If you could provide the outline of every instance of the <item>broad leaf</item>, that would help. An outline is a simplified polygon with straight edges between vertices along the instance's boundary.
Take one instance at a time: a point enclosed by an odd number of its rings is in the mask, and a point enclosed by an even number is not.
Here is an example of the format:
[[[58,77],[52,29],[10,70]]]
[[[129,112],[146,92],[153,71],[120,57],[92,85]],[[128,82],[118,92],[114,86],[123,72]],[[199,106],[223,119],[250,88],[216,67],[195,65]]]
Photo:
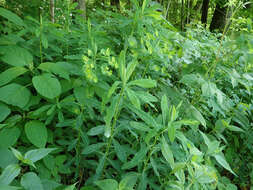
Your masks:
[[[119,190],[133,190],[137,180],[138,176],[136,173],[131,173],[129,174],[128,174],[120,181],[119,186]]]
[[[117,190],[118,188],[118,182],[112,179],[107,179],[103,180],[97,181],[94,183],[102,190]]]
[[[0,131],[0,147],[3,148],[7,148],[15,144],[17,141],[20,135],[20,129],[18,127],[14,127],[12,128],[5,128]]]
[[[6,167],[11,164],[17,164],[18,161],[11,151],[6,148],[0,148],[0,156],[1,154],[0,161],[0,168],[4,169]]]
[[[32,82],[35,88],[38,92],[38,93],[47,98],[52,99],[60,95],[61,93],[61,86],[59,81],[50,74],[44,74],[42,75],[33,77]]]
[[[27,152],[26,153],[24,157],[26,159],[28,159],[32,161],[33,162],[38,162],[36,161],[40,160],[46,156],[51,152],[57,149],[55,148],[40,148],[42,149],[37,149],[31,150]]]
[[[28,66],[32,64],[33,62],[33,56],[25,49],[18,46],[8,46],[4,47],[0,47],[0,51],[2,55],[3,54],[0,59],[6,63],[13,66]]]
[[[8,83],[14,79],[28,71],[28,70],[23,67],[13,67],[11,68],[10,68],[1,73],[0,74],[0,86],[2,86]]]
[[[21,179],[21,185],[27,190],[44,190],[40,179],[36,174],[32,172],[27,172],[29,173],[24,174]]]
[[[44,71],[50,72],[60,76],[61,77],[68,80],[70,79],[69,76],[69,72],[61,65],[56,63],[46,62],[45,63],[41,63],[38,68]]]
[[[32,144],[39,148],[41,148],[45,147],[47,140],[47,130],[45,126],[42,122],[38,121],[34,120],[36,121],[30,121],[25,124],[25,132],[28,139]]]
[[[11,112],[11,111],[8,106],[0,102],[0,122],[4,121],[6,118]]]
[[[0,184],[7,185],[9,185],[19,174],[21,170],[20,166],[17,164],[13,164],[11,165],[10,165],[5,168],[0,176]]]
[[[0,92],[1,96],[0,97],[0,101],[2,101],[6,103],[7,104],[20,107],[21,108],[25,107],[25,105],[29,102],[30,98],[31,95],[29,90],[25,87],[15,83],[14,83],[7,85],[0,88]]]

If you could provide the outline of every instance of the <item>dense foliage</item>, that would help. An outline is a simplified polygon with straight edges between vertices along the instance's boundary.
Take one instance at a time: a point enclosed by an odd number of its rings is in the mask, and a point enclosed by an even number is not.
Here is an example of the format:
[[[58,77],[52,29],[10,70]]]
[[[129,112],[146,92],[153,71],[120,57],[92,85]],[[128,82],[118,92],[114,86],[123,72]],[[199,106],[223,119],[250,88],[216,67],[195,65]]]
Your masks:
[[[86,22],[77,12],[73,17],[69,13],[74,11],[76,4],[67,4],[68,9],[64,9],[56,18],[57,22],[53,23],[41,16],[37,19],[31,16],[21,17],[7,9],[0,8],[0,167],[0,190],[24,189],[29,190],[71,190],[75,189],[88,190],[144,190],[148,189],[161,190],[177,189],[181,190],[188,189],[198,190],[205,189],[231,190],[252,188],[253,178],[253,56],[253,39],[251,22],[247,21],[243,31],[227,36],[220,34],[212,34],[199,25],[189,27],[183,33],[174,28],[157,10],[161,5],[154,3],[132,1],[132,8],[118,12],[113,9],[97,9],[90,12]]]

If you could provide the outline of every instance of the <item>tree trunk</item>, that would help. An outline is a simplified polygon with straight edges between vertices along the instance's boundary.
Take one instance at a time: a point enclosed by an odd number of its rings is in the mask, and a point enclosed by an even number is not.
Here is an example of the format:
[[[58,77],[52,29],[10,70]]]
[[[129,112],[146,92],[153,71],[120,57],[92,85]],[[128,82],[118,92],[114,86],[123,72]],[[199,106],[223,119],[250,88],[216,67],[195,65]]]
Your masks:
[[[223,32],[224,29],[226,24],[226,15],[227,7],[224,6],[225,3],[222,5],[218,3],[217,2],[216,6],[212,19],[210,26],[210,31],[212,32],[217,29],[219,32]]]
[[[86,0],[78,0],[78,7],[76,7],[82,11],[81,17],[82,16],[85,20],[86,18]]]
[[[184,28],[184,0],[181,0],[181,29],[183,32]]]
[[[206,27],[208,14],[209,2],[211,0],[203,0],[202,9],[202,14],[201,19],[202,25],[203,23]]]
[[[51,22],[54,23],[55,21],[55,13],[54,12],[55,8],[55,4],[54,0],[50,0],[50,10]]]
[[[165,14],[165,19],[167,20],[168,17],[168,13],[170,6],[172,0],[168,0],[167,6]]]
[[[116,6],[118,9],[120,6],[120,0],[111,0],[111,4],[112,6]]]

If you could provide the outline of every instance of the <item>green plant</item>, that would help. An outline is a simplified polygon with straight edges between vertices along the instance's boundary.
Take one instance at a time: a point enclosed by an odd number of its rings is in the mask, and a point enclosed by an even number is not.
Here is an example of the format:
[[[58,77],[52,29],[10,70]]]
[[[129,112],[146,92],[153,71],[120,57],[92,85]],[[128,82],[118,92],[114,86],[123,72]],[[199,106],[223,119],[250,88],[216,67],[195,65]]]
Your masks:
[[[134,11],[125,10],[123,14],[107,10],[97,10],[91,14],[87,22],[76,20],[72,22],[70,17],[62,24],[51,24],[42,14],[40,21],[27,17],[23,19],[8,10],[0,8],[0,26],[5,25],[7,29],[0,29],[3,34],[0,38],[0,110],[0,169],[0,189],[40,189],[44,190],[71,189],[139,190],[154,189],[235,189],[240,186],[250,186],[248,179],[252,176],[247,172],[243,172],[243,163],[251,161],[252,152],[251,147],[253,105],[252,98],[253,73],[252,60],[252,37],[250,33],[242,34],[235,38],[224,36],[221,43],[217,35],[211,34],[200,27],[180,33],[156,11],[158,6],[147,1],[142,4],[132,0]],[[247,171],[252,170],[252,164],[247,164]]]

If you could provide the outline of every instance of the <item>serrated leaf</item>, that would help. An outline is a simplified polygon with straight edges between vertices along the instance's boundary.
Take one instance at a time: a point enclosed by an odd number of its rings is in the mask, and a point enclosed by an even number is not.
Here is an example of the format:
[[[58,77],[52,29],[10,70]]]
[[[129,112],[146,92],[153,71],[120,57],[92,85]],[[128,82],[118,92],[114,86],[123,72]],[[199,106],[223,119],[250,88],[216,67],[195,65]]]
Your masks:
[[[12,84],[9,84],[0,88],[0,92],[1,96],[0,97],[0,101],[2,101],[6,103],[7,104],[20,107],[21,108],[25,107],[28,102],[29,102],[31,94],[29,90],[25,87],[15,83],[10,83]]]
[[[41,74],[43,75],[33,77],[32,82],[34,86],[38,93],[47,98],[52,99],[60,95],[61,93],[61,86],[59,80],[55,78],[53,78],[51,74]]]
[[[96,185],[102,190],[117,190],[118,188],[118,182],[112,179],[106,179],[104,180],[100,180],[95,182]]]
[[[204,118],[200,112],[193,106],[191,105],[188,109],[187,111],[189,116],[194,119],[195,119],[201,123],[205,128],[206,126],[206,122]]]
[[[2,86],[8,83],[14,79],[28,71],[26,68],[22,67],[13,67],[11,68],[10,68],[1,73],[0,74],[0,86]]]
[[[21,170],[20,166],[17,164],[12,164],[10,165],[5,168],[0,176],[0,184],[7,185],[9,185],[19,174]]]
[[[151,116],[147,113],[130,105],[127,105],[130,109],[140,117],[146,124],[152,126],[150,127],[157,128],[158,130],[159,126],[158,125],[152,116]]]
[[[143,123],[140,122],[130,121],[130,126],[137,130],[147,132],[151,130],[148,126]]]
[[[155,85],[157,85],[155,80],[147,79],[137,79],[139,80],[135,80],[128,83],[129,86],[138,86],[144,88],[153,88],[157,86]]]
[[[220,165],[229,171],[236,176],[237,176],[233,171],[230,166],[227,162],[223,154],[224,153],[221,153],[214,155],[215,158]]]
[[[127,157],[125,149],[122,147],[116,139],[113,139],[113,143],[115,151],[117,155],[117,156],[121,162],[125,163],[127,161]]]
[[[27,173],[26,173],[22,176],[21,181],[21,185],[27,190],[44,190],[43,187],[43,186],[39,177],[33,172],[29,172]]]
[[[97,151],[101,148],[107,144],[105,143],[95,143],[97,144],[93,144],[88,146],[83,149],[82,154],[87,155]]]
[[[138,109],[141,109],[140,104],[139,98],[135,95],[134,90],[133,92],[130,88],[126,88],[126,89],[128,96],[128,97],[130,101],[133,105],[135,107]]]
[[[45,147],[47,140],[47,130],[45,126],[42,122],[34,120],[35,121],[30,121],[25,124],[25,132],[28,139],[32,144],[39,148],[41,148]]]
[[[120,182],[119,185],[119,190],[133,190],[137,180],[138,176],[136,173],[131,173],[127,174]]]
[[[141,148],[141,150],[135,154],[131,161],[123,164],[122,169],[126,170],[129,169],[130,169],[136,166],[141,162],[143,162],[143,160],[145,157],[147,153],[147,148]]]
[[[164,137],[163,138],[162,136],[161,145],[162,154],[168,163],[170,164],[171,168],[174,168],[174,159],[173,154],[170,148],[170,147],[166,141]]]
[[[126,72],[126,81],[128,81],[136,67],[138,63],[137,59],[136,61],[135,59],[134,61],[132,61],[128,64]]]

